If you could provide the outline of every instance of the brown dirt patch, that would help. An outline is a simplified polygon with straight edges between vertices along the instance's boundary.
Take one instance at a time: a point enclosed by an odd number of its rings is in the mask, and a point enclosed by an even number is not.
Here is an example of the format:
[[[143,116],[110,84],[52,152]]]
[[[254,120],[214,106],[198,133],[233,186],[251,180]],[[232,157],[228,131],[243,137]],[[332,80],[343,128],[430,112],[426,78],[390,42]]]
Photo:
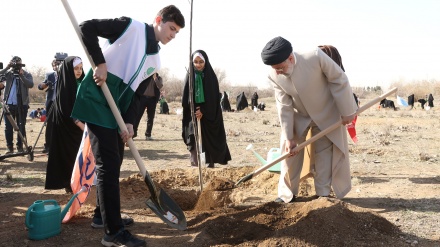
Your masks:
[[[263,99],[267,106],[264,112],[244,111],[224,114],[227,137],[233,160],[226,166],[218,166],[213,169],[202,168],[204,191],[200,192],[198,169],[189,167],[188,153],[180,138],[180,116],[157,114],[153,133],[154,141],[135,139],[136,145],[154,182],[168,194],[184,210],[188,224],[187,231],[175,230],[163,223],[144,203],[151,196],[128,149],[122,166],[120,183],[122,212],[134,217],[135,223],[128,230],[147,241],[148,246],[409,246],[438,247],[440,239],[439,221],[440,171],[438,151],[440,146],[436,141],[440,136],[439,111],[406,110],[392,111],[370,109],[358,118],[357,127],[359,142],[356,146],[349,141],[353,189],[344,199],[314,198],[313,179],[308,179],[301,184],[300,194],[297,202],[286,204],[274,203],[279,175],[266,171],[233,189],[233,183],[261,166],[251,152],[246,150],[247,144],[254,143],[254,149],[264,157],[270,148],[278,146],[279,125],[272,99]],[[27,209],[35,200],[55,199],[63,208],[71,196],[62,191],[43,190],[47,156],[36,156],[32,162],[25,157],[15,157],[2,160],[0,164],[0,246],[98,246],[104,231],[91,229],[90,225],[96,198],[94,187],[86,202],[71,222],[62,225],[62,230],[59,235],[40,241],[29,240],[24,222]],[[40,122],[28,121],[28,134],[32,146],[42,126]],[[174,113],[179,103],[170,103],[170,112]],[[41,138],[34,153],[40,154],[42,143]],[[0,135],[0,143],[4,143],[4,137]],[[0,146],[0,152],[4,153],[4,147]]]

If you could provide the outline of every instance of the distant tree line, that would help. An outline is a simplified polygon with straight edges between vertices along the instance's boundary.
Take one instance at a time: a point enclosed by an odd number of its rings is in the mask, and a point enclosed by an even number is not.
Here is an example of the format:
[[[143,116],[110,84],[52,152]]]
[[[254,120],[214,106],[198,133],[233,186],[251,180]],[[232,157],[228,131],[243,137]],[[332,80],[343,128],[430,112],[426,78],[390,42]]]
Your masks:
[[[244,86],[233,86],[227,79],[227,75],[224,69],[214,68],[216,74],[219,82],[220,93],[227,92],[231,103],[235,103],[236,97],[243,92],[249,101],[254,92],[258,92],[259,98],[273,97],[274,93],[271,86],[261,89],[250,83]],[[400,81],[394,82],[390,85],[390,88],[398,87],[398,95],[404,98],[414,93],[416,98],[423,98],[431,93],[435,96],[440,94],[440,81],[434,80],[421,80],[423,81],[404,82]],[[168,68],[162,68],[159,73],[163,79],[165,96],[169,102],[180,101],[182,96],[184,84],[184,78],[177,78],[172,74]],[[37,85],[44,80],[47,69],[41,66],[34,66],[27,70],[33,75],[34,86],[30,91],[31,103],[40,103],[44,104],[46,95],[44,91],[38,90]],[[353,92],[360,98],[370,98],[385,92],[385,90],[380,86],[369,86],[365,87],[353,87]]]

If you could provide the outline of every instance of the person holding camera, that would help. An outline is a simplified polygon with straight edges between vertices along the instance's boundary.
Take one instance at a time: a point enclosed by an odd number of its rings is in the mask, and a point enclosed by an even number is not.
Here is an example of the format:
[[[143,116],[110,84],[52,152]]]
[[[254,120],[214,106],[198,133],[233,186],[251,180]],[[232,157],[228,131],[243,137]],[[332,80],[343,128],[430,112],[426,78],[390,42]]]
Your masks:
[[[16,121],[19,128],[19,130],[24,138],[26,137],[26,129],[25,131],[26,118],[29,107],[29,89],[34,86],[32,75],[23,69],[26,64],[22,64],[22,60],[19,56],[14,56],[9,63],[0,73],[5,75],[6,83],[4,84],[0,83],[0,90],[4,88],[5,92],[3,98],[4,102],[7,106],[12,118]],[[14,152],[13,143],[13,127],[5,113],[4,117],[5,123],[5,135],[7,147],[7,154]],[[23,142],[17,132],[17,140],[16,144],[18,152],[23,152]]]
[[[44,81],[39,84],[37,86],[39,90],[44,90],[46,93],[46,100],[45,107],[49,113],[53,102],[55,99],[56,93],[55,95],[55,90],[57,79],[57,73],[58,67],[61,63],[62,62],[55,59],[52,61],[52,65],[53,71],[46,74]],[[42,152],[44,153],[48,153],[49,151],[50,143],[50,139],[52,132],[52,122],[48,121],[45,122],[46,126],[45,139],[44,148]]]

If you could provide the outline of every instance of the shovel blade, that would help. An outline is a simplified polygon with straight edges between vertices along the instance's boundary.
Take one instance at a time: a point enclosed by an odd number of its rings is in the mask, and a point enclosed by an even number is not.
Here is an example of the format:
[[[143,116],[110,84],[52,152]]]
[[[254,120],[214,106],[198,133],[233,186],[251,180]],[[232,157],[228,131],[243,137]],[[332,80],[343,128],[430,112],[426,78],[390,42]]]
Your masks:
[[[160,218],[167,224],[171,227],[180,230],[187,230],[187,223],[186,218],[182,210],[174,201],[171,197],[167,195],[163,189],[160,189],[157,194],[157,198],[150,198],[146,201],[146,205]]]
[[[206,160],[205,153],[204,152],[200,154],[200,156],[201,164],[204,165],[206,164]]]

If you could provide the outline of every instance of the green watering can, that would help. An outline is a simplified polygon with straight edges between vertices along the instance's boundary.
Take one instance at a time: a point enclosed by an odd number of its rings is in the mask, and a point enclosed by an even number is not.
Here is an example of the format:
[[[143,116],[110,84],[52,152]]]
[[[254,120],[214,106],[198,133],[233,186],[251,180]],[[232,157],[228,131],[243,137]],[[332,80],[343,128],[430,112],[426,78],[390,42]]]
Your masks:
[[[61,224],[62,220],[68,211],[70,207],[75,199],[80,193],[84,191],[85,187],[83,187],[80,191],[73,195],[62,211],[61,212],[61,208],[55,200],[38,200],[33,203],[28,209],[26,213],[25,223],[28,230],[28,238],[34,240],[40,240],[48,238],[57,235],[61,232]]]
[[[254,150],[253,151],[253,146],[254,145],[250,144],[246,147],[246,150],[251,150],[256,157],[260,162],[263,165],[265,165],[281,156],[281,150],[278,148],[271,148],[268,152],[267,156],[267,160],[266,160]],[[281,162],[280,162],[267,169],[271,172],[278,173],[280,173],[281,169]]]

